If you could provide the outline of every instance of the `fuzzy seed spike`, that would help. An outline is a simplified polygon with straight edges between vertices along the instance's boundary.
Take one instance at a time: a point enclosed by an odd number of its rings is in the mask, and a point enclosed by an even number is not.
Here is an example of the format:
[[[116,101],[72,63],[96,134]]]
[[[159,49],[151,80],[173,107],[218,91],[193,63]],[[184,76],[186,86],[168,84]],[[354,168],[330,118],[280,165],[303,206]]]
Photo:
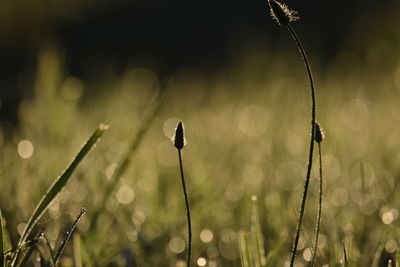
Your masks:
[[[289,10],[288,6],[275,0],[268,0],[268,4],[270,9],[270,14],[273,19],[277,22],[279,26],[287,26],[292,22],[296,21],[300,18],[297,16],[298,12],[290,9]]]

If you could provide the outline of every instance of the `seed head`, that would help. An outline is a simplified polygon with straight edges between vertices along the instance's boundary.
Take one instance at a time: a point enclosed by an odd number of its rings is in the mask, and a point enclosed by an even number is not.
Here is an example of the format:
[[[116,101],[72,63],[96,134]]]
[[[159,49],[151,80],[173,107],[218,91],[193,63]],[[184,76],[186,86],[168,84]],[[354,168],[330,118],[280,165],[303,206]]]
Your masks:
[[[288,26],[290,22],[292,22],[296,21],[300,18],[297,16],[298,12],[293,10],[289,9],[287,5],[279,2],[275,0],[268,0],[268,2],[270,10],[270,14],[273,19],[274,20],[281,26]]]
[[[316,122],[315,133],[315,140],[317,143],[321,143],[324,140],[325,136],[324,132],[320,126],[318,122]]]
[[[184,131],[184,127],[182,121],[180,121],[177,125],[175,129],[175,134],[172,139],[172,141],[177,149],[179,150],[183,148],[186,144],[185,136]]]

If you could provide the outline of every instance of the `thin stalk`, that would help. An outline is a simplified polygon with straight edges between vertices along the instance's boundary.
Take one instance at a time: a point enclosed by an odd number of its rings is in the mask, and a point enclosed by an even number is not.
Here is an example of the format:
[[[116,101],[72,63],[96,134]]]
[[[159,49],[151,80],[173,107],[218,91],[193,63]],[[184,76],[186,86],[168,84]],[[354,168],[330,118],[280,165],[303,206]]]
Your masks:
[[[82,207],[80,213],[76,218],[73,223],[68,230],[64,239],[61,244],[61,245],[53,259],[54,265],[58,266],[57,265],[57,264],[64,250],[66,245],[70,239],[75,228],[78,223],[85,214],[86,213],[86,209]],[[51,266],[52,265],[48,266],[51,267]]]
[[[342,241],[343,251],[343,266],[346,267],[348,266],[348,261],[346,247],[344,241]]]
[[[323,181],[322,162],[322,154],[321,143],[318,143],[319,161],[319,195],[318,210],[316,226],[315,240],[313,256],[311,264],[312,267],[314,266],[314,264],[317,252],[319,234],[320,230],[321,218],[322,209],[323,191]]]
[[[260,221],[257,205],[257,198],[256,196],[252,196],[252,202],[253,208],[252,206],[251,223],[251,232],[253,236],[254,245],[256,260],[257,258],[257,266],[261,267],[266,265],[266,258],[264,248],[264,243],[262,234],[261,230]]]
[[[27,266],[27,263],[34,250],[36,246],[41,240],[43,235],[43,231],[40,231],[33,239],[31,242],[32,243],[27,244],[28,246],[26,251],[25,254],[22,255],[21,259],[17,264],[16,266],[18,267],[22,267]],[[16,252],[20,252],[22,250],[20,250]],[[13,266],[12,264],[11,266]]]
[[[46,234],[43,234],[43,237],[46,245],[50,254],[50,265],[53,267],[55,267],[56,266],[53,260],[54,258],[54,252],[51,246],[48,238]]]
[[[25,241],[24,243],[19,246],[12,248],[9,249],[4,251],[4,256],[8,256],[9,254],[16,253],[18,251],[22,251],[35,245],[41,240],[43,236],[39,236],[37,239],[33,239]]]
[[[239,246],[241,259],[242,265],[240,266],[245,267],[251,267],[252,265],[252,258],[250,252],[249,245],[250,247],[249,234],[242,231],[239,234]]]
[[[4,253],[4,244],[3,229],[2,231],[3,227],[2,217],[1,208],[0,211],[0,267],[4,267],[5,266]]]
[[[182,158],[181,153],[181,149],[178,149],[178,151],[180,170],[181,178],[183,190],[185,201],[187,218],[188,230],[188,245],[187,262],[186,266],[189,267],[191,266],[191,257],[192,237],[192,228],[191,224],[190,207],[187,191],[185,181],[183,169]]]
[[[315,132],[316,112],[316,98],[314,82],[310,65],[307,56],[303,47],[293,28],[288,23],[287,28],[292,37],[295,41],[302,57],[306,68],[310,84],[312,105],[311,112],[312,121],[311,122],[311,134],[310,141],[309,156],[306,176],[304,184],[303,194],[300,208],[298,221],[296,229],[295,238],[294,238],[290,261],[290,267],[293,267],[297,251],[301,228],[303,220],[306,202],[309,184],[311,174],[313,157],[314,145]]]

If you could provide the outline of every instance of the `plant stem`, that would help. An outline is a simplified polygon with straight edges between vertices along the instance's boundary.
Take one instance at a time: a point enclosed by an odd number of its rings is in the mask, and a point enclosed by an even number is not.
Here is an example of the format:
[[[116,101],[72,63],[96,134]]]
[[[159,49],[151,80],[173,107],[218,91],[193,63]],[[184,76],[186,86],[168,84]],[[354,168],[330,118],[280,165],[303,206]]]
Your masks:
[[[0,211],[0,267],[4,267],[5,266],[4,257],[4,247],[3,226],[2,217],[1,208]]]
[[[345,243],[346,242],[342,241],[343,253],[343,266],[346,267],[348,266],[348,261],[346,248]]]
[[[186,187],[183,169],[182,158],[181,153],[181,149],[178,149],[178,151],[180,170],[181,178],[183,190],[185,201],[187,217],[188,229],[188,245],[187,262],[186,266],[189,267],[191,266],[191,256],[192,236],[192,230],[191,223],[190,208],[189,201]]]
[[[316,229],[315,240],[313,256],[311,264],[312,267],[314,266],[314,264],[317,252],[319,234],[320,230],[321,218],[322,209],[323,189],[323,181],[322,162],[322,154],[321,143],[318,143],[319,159],[319,193],[318,212],[317,216]]]
[[[290,261],[290,267],[292,267],[294,264],[301,228],[303,220],[308,190],[310,178],[312,167],[313,154],[314,148],[315,128],[316,114],[316,100],[314,82],[310,65],[303,47],[293,28],[288,24],[287,28],[290,33],[292,37],[295,41],[302,57],[306,68],[310,84],[312,105],[311,114],[312,119],[311,124],[311,133],[309,155],[308,164],[303,193],[301,205],[299,213],[299,217],[296,229],[295,238],[294,238]]]
[[[87,212],[85,208],[82,207],[80,213],[76,218],[73,223],[68,230],[64,239],[61,244],[61,245],[56,254],[53,261],[55,266],[57,266],[57,264],[64,250],[67,243],[72,235],[73,232],[76,226],[81,219],[85,214]],[[49,267],[53,266],[51,265],[51,263]]]

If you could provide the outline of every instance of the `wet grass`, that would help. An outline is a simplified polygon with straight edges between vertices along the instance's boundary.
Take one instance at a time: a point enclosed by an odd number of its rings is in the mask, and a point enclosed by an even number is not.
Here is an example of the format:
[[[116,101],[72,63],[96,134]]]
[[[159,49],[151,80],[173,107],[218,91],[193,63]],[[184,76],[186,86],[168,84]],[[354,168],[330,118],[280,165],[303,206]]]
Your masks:
[[[170,138],[178,121],[184,119],[189,143],[185,148],[185,175],[190,178],[190,195],[193,230],[192,265],[205,263],[209,266],[241,266],[239,243],[249,244],[246,262],[253,261],[262,266],[282,266],[289,261],[292,236],[296,227],[298,204],[304,173],[304,159],[308,154],[309,125],[307,81],[294,49],[289,51],[260,50],[261,57],[246,59],[226,72],[212,77],[202,76],[194,71],[179,74],[167,86],[161,107],[155,112],[158,102],[151,101],[159,89],[157,76],[147,69],[135,69],[104,80],[105,88],[96,88],[96,95],[78,78],[71,79],[55,72],[58,68],[40,68],[34,97],[26,97],[19,107],[20,124],[10,132],[1,127],[0,208],[2,212],[4,252],[8,259],[20,248],[28,264],[50,263],[49,248],[58,247],[65,235],[65,227],[73,222],[80,207],[84,206],[88,211],[84,219],[79,222],[59,261],[62,266],[124,266],[128,261],[140,266],[180,266],[186,262],[186,217],[181,214],[185,208],[182,195],[177,192],[181,182],[177,177],[178,162]],[[325,69],[315,69],[319,85],[319,118],[330,139],[324,140],[324,199],[316,265],[329,264],[333,266],[346,262],[347,266],[366,266],[376,258],[378,266],[386,266],[390,258],[395,262],[398,245],[398,195],[400,189],[398,157],[400,128],[397,123],[399,111],[398,100],[400,93],[397,83],[391,81],[398,76],[397,66],[377,74],[353,54],[338,54]],[[85,157],[59,192],[44,202],[31,223],[26,224],[53,180],[75,155],[82,142],[101,121],[111,126],[96,148]],[[318,166],[313,168],[303,226],[295,263],[305,266],[311,263],[319,196]],[[125,170],[116,181],[115,176],[143,125],[147,125]],[[47,66],[61,64],[55,51],[45,51]],[[371,89],[366,77],[380,85],[379,90]],[[91,228],[96,212],[97,230]],[[346,245],[346,258],[344,262],[342,243]],[[257,198],[257,205],[250,200],[254,194]],[[23,229],[34,229],[27,234]]]

